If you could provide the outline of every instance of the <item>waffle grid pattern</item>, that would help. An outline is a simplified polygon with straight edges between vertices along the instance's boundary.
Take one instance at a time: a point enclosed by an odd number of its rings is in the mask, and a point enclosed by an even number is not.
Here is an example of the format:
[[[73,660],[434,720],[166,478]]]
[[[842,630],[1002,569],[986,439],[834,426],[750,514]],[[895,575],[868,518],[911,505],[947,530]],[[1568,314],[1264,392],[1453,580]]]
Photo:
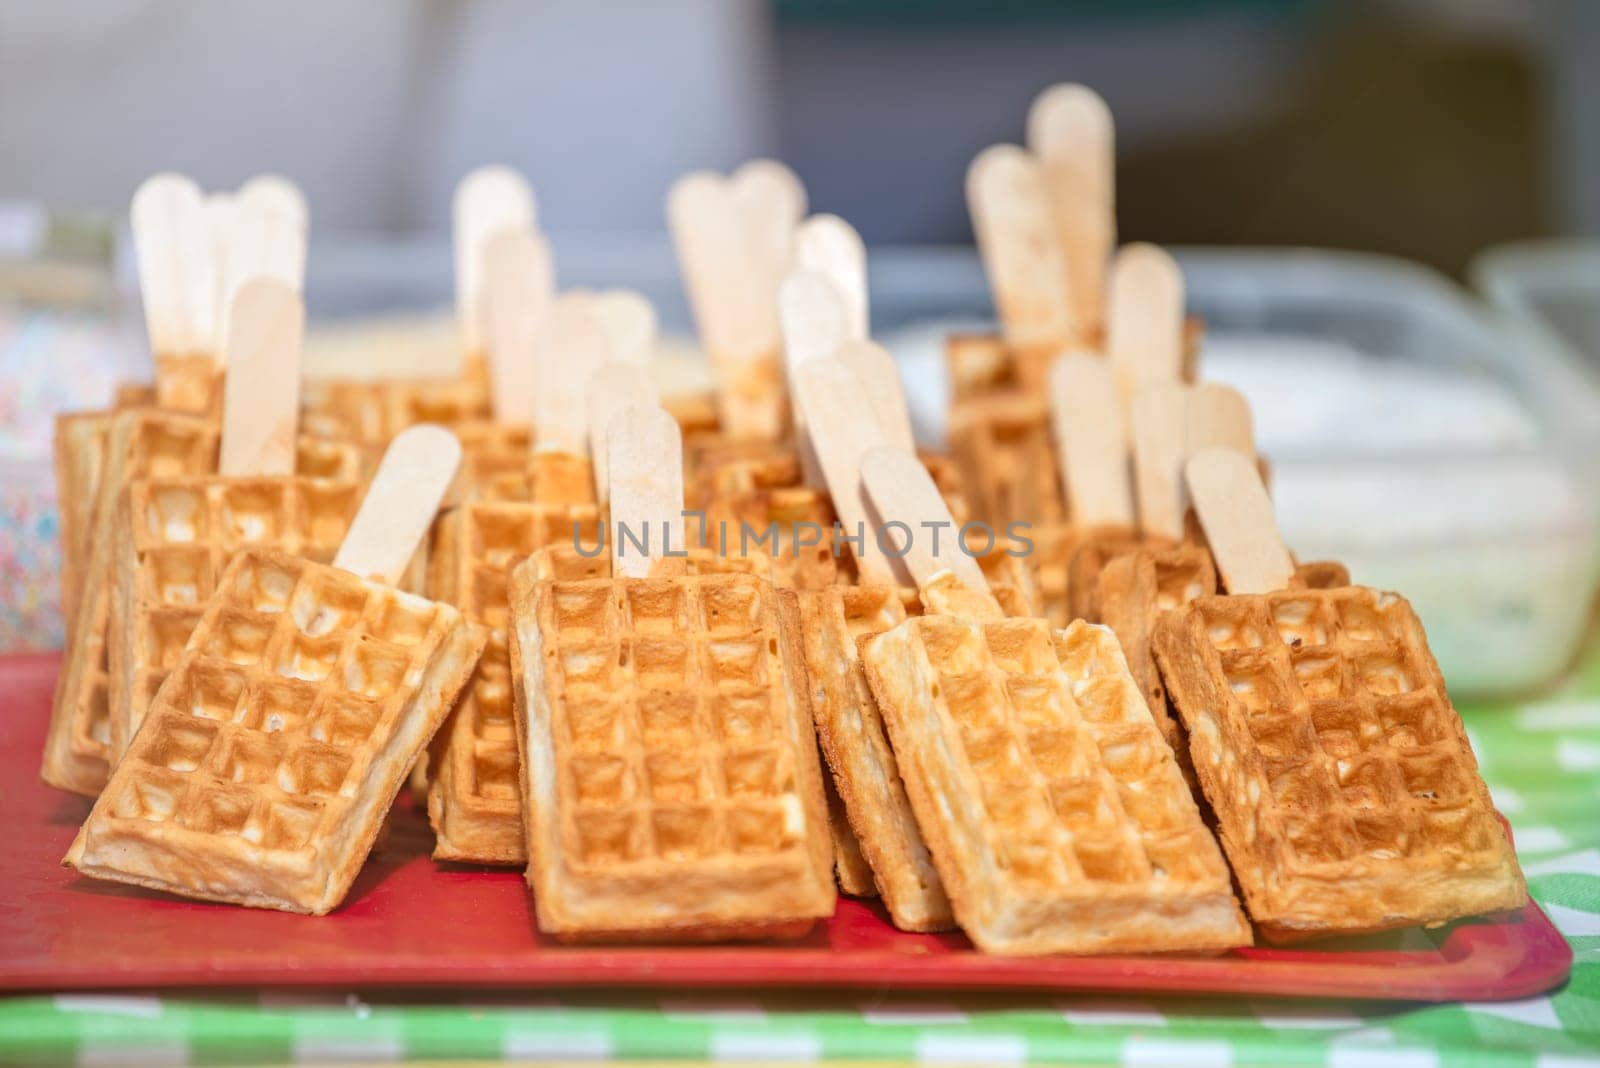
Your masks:
[[[467,632],[456,610],[281,553],[252,550],[239,554],[223,577],[191,644],[156,697],[148,717],[80,833],[68,860],[88,874],[214,899],[303,912],[325,913],[343,898],[413,757],[444,713],[451,688],[435,676]]]
[[[126,749],[168,672],[178,661],[215,588],[216,582],[238,550],[252,546],[275,548],[322,563],[332,561],[362,495],[358,481],[300,478],[216,478],[148,481],[132,484],[126,498],[117,541],[119,554],[111,636],[111,739],[114,758]],[[349,475],[356,474],[358,464],[352,450]]]
[[[667,579],[533,582],[536,562],[518,574],[515,661],[526,699],[518,702],[519,730],[532,760],[526,771],[533,860],[529,873],[542,929],[564,935],[604,937],[621,931],[682,937],[740,933],[769,936],[778,924],[804,928],[832,911],[834,894],[826,809],[792,628],[771,585],[751,575],[723,574]]]
[[[1268,933],[1284,937],[1329,930],[1369,930],[1442,920],[1516,905],[1526,897],[1522,880],[1417,617],[1403,597],[1348,586],[1330,590],[1287,590],[1260,596],[1203,597],[1158,623],[1154,647],[1165,680],[1191,736],[1196,772],[1214,810],[1253,917]]]
[[[570,545],[577,525],[584,545],[593,545],[598,534],[598,515],[593,505],[560,506],[474,500],[442,518],[438,526],[434,596],[456,606],[488,630],[488,644],[457,707],[433,745],[430,763],[438,770],[429,785],[429,815],[436,834],[436,859],[501,864],[523,864],[527,857],[518,784],[518,758],[513,716],[508,637],[510,571],[517,561],[547,547]]]
[[[863,646],[870,682],[886,718],[914,808],[962,927],[983,950],[1009,953],[1149,951],[1221,948],[1250,942],[1221,856],[1129,673],[1113,634],[1106,628],[1078,622],[1059,632],[1036,618],[987,622],[930,616],[911,619]]]
[[[130,410],[116,416],[108,433],[105,460],[95,502],[80,605],[71,631],[52,707],[51,723],[41,770],[44,780],[63,789],[94,796],[107,779],[111,750],[109,631],[111,626],[115,553],[114,528],[116,505],[127,486],[136,479],[202,475],[215,470],[219,440],[216,425],[193,417],[149,410]]]

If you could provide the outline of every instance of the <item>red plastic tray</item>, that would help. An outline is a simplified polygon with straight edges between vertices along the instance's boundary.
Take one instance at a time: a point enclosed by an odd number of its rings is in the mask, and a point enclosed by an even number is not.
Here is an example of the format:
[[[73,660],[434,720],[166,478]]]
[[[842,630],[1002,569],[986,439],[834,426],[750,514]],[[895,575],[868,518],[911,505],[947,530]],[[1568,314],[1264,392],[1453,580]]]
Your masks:
[[[1558,985],[1569,973],[1572,951],[1538,907],[1427,933],[1415,931],[1293,949],[1253,948],[1211,958],[1005,958],[980,955],[960,936],[898,933],[877,906],[843,898],[834,917],[804,940],[791,944],[673,948],[559,947],[538,935],[522,873],[435,864],[427,855],[432,840],[423,818],[402,801],[385,842],[369,861],[342,910],[322,919],[200,903],[82,878],[58,864],[90,803],[44,786],[36,774],[58,662],[56,656],[0,657],[0,802],[7,847],[0,851],[0,990],[220,986],[478,986],[482,987],[673,986],[776,986],[1173,992],[1418,1000],[1474,1000],[1522,998]]]

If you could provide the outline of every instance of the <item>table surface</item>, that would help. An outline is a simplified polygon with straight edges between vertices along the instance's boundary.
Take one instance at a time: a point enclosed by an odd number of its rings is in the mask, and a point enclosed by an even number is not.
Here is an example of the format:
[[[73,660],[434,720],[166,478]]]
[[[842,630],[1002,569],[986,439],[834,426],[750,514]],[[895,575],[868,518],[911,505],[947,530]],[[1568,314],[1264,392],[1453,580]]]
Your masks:
[[[1494,800],[1512,822],[1531,891],[1575,949],[1573,977],[1557,992],[1516,1002],[1432,1006],[1190,998],[1067,998],[1062,996],[704,992],[530,994],[439,991],[427,994],[224,992],[212,996],[85,994],[0,999],[0,1064],[349,1062],[465,1058],[812,1060],[1159,1065],[1293,1064],[1380,1065],[1528,1064],[1544,1068],[1600,1062],[1600,640],[1598,635],[1569,681],[1534,699],[1461,708]]]

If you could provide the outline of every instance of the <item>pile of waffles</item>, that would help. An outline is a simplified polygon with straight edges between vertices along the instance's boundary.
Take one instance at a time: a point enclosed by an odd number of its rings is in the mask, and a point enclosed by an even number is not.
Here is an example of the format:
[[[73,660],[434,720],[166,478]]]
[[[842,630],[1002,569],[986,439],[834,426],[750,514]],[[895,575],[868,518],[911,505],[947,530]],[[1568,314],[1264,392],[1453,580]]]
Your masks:
[[[425,807],[438,863],[525,868],[539,928],[558,940],[659,942],[796,938],[833,914],[839,894],[879,901],[884,920],[905,931],[962,930],[978,950],[995,954],[1191,953],[1451,921],[1521,907],[1526,885],[1417,617],[1403,596],[1354,585],[1337,562],[1297,562],[1282,544],[1244,399],[1198,374],[1202,323],[1185,317],[1182,272],[1159,247],[1115,244],[1110,115],[1090,90],[1065,84],[1043,92],[1028,115],[1026,145],[987,148],[969,168],[967,198],[1002,329],[949,339],[949,452],[917,450],[895,361],[869,338],[865,250],[848,223],[808,211],[795,174],[771,160],[681,178],[667,195],[666,217],[715,389],[701,397],[660,382],[654,309],[630,291],[561,290],[528,183],[503,167],[464,178],[454,204],[459,350],[428,379],[387,375],[381,345],[331,378],[301,372],[306,206],[292,184],[270,176],[212,195],[177,174],[152,177],[133,198],[132,220],[156,379],[120,388],[111,410],[62,416],[57,451],[70,634],[42,763],[45,781],[95,800],[64,861],[83,875],[204,900],[322,915],[340,907],[394,804]]]

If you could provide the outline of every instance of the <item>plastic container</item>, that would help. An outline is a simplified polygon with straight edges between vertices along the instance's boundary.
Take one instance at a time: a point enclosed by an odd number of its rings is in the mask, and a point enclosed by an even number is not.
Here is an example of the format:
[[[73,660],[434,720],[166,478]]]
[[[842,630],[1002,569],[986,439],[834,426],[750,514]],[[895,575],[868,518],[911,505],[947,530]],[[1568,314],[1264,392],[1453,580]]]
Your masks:
[[[1543,348],[1556,358],[1571,361],[1580,367],[1580,373],[1600,379],[1600,243],[1570,240],[1550,240],[1507,244],[1490,249],[1477,257],[1469,270],[1474,285],[1500,317],[1504,326],[1525,343]]]
[[[1531,690],[1553,679],[1569,664],[1589,620],[1597,579],[1600,396],[1570,362],[1517,342],[1447,281],[1426,269],[1381,257],[1306,250],[1179,250],[1191,309],[1207,321],[1203,374],[1241,386],[1256,407],[1259,445],[1272,459],[1275,497],[1285,538],[1302,558],[1343,560],[1357,582],[1399,591],[1412,601],[1428,628],[1431,644],[1457,698]],[[949,320],[886,335],[902,357],[918,426],[937,436],[945,409],[941,347]],[[953,312],[981,312],[988,299],[980,290],[969,303],[951,302]],[[956,276],[948,262],[939,269],[947,282]]]

